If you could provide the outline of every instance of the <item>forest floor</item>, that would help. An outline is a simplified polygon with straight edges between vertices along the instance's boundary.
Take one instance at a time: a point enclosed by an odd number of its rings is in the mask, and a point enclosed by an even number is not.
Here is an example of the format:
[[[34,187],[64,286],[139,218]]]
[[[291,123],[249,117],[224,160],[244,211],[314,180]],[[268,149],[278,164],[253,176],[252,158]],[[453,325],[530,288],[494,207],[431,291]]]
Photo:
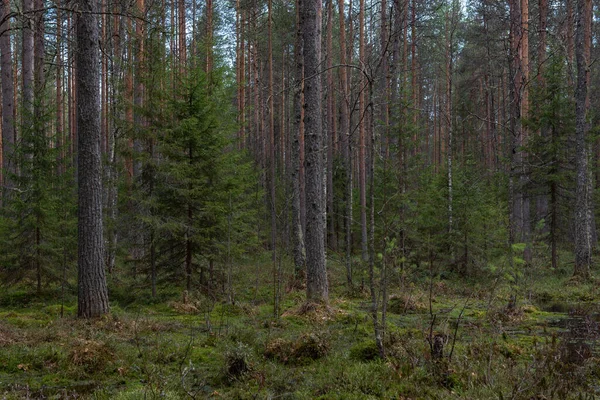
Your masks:
[[[269,264],[254,263],[236,267],[235,304],[229,304],[217,296],[190,294],[182,298],[181,290],[162,288],[160,298],[151,300],[146,283],[111,282],[111,315],[90,322],[75,318],[75,295],[69,294],[61,307],[60,288],[35,295],[23,287],[3,289],[0,299],[0,399],[9,399],[339,399],[600,399],[600,345],[599,314],[600,284],[573,281],[568,272],[533,272],[518,285],[506,283],[502,277],[471,280],[452,275],[444,278],[411,271],[395,274],[390,283],[385,343],[386,359],[380,359],[375,343],[368,291],[357,289],[349,294],[343,284],[343,266],[334,262],[330,264],[331,294],[330,306],[305,309],[303,289],[291,290],[284,281],[281,286],[280,316],[274,317],[272,276]],[[512,293],[518,293],[516,308],[507,307]]]

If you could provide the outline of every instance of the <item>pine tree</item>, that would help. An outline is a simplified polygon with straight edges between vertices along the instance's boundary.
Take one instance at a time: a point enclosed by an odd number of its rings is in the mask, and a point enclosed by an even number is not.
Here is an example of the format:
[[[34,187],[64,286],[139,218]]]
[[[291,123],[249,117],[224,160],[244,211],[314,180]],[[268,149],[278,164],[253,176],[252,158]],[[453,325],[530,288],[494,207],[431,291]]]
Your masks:
[[[80,0],[79,5],[81,13],[77,19],[76,29],[77,51],[76,63],[77,73],[77,119],[78,145],[78,303],[78,316],[86,318],[97,317],[109,311],[108,294],[104,266],[104,249],[102,207],[101,158],[100,144],[101,140],[99,83],[99,35],[97,21],[97,5],[94,1]]]

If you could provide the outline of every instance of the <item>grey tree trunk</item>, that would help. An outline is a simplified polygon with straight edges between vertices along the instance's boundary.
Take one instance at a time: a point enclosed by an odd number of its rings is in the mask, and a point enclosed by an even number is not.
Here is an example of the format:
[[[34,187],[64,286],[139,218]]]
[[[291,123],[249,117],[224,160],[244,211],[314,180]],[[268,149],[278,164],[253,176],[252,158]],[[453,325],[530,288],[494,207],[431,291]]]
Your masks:
[[[306,258],[306,254],[304,238],[304,232],[301,215],[301,199],[300,174],[300,130],[302,127],[302,86],[303,72],[302,41],[302,34],[300,24],[300,10],[298,10],[297,21],[297,31],[295,47],[295,80],[294,103],[294,125],[292,143],[291,178],[293,187],[292,198],[292,233],[293,253],[296,277],[299,277],[301,273],[305,270]],[[302,0],[298,0],[299,8]]]
[[[307,274],[307,301],[328,302],[328,286],[325,259],[325,226],[323,193],[322,118],[322,87],[319,72],[321,57],[321,17],[322,5],[320,0],[303,0],[301,4],[301,17],[300,21],[303,40],[303,52],[305,76],[304,89],[306,173],[306,232]]]
[[[14,94],[13,71],[10,32],[10,25],[8,15],[10,12],[10,4],[9,0],[3,0],[1,4],[2,6],[2,23],[0,26],[0,50],[1,56],[0,60],[2,75],[1,83],[2,87],[2,141],[3,147],[2,151],[3,157],[2,161],[3,163],[2,183],[5,189],[8,189],[13,185],[7,175],[15,172],[14,147],[15,138],[14,111]],[[8,195],[8,190],[3,191],[3,198]]]
[[[93,0],[80,0],[76,28],[77,53],[76,58],[77,113],[78,151],[78,295],[78,316],[85,318],[96,317],[109,312],[108,294],[103,259],[104,247],[102,222],[101,143],[99,77],[99,34],[97,20],[97,3]]]
[[[591,274],[590,269],[592,261],[592,236],[593,216],[591,208],[592,188],[591,171],[589,167],[589,146],[586,141],[589,129],[589,125],[586,119],[589,106],[589,97],[588,93],[589,79],[592,13],[592,0],[577,0],[576,42],[575,47],[577,70],[577,82],[575,94],[576,106],[576,202],[575,225],[575,260],[574,275],[589,279]]]

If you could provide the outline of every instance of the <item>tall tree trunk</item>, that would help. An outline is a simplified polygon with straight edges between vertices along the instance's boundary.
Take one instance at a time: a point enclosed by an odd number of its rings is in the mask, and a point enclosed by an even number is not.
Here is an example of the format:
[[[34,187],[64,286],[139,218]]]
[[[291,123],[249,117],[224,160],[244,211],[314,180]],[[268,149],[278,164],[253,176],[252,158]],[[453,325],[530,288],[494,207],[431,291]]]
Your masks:
[[[540,91],[546,99],[545,86],[546,86],[544,76],[545,70],[547,38],[547,26],[548,0],[538,0],[539,18],[539,22],[538,26],[539,34],[537,53],[537,70],[538,78],[537,80],[539,93]],[[538,197],[536,205],[537,220],[535,222],[544,220],[544,231],[547,232],[549,227],[548,220],[548,193],[544,193]],[[545,122],[541,127],[540,134],[543,138],[548,138],[550,129]]]
[[[304,69],[303,64],[302,35],[300,19],[301,19],[301,2],[304,0],[298,0],[297,10],[297,26],[294,52],[295,64],[294,107],[294,125],[292,142],[291,173],[291,178],[293,187],[292,198],[292,237],[295,272],[297,279],[305,269],[306,259],[306,252],[304,238],[304,231],[302,223],[301,208],[301,199],[302,193],[300,179],[300,153],[301,147],[300,136],[304,134],[301,131],[303,127],[302,119],[303,115],[302,111],[303,103],[303,73]]]
[[[108,294],[105,275],[103,255],[104,248],[102,218],[102,197],[100,137],[99,60],[99,36],[97,20],[97,3],[92,0],[79,0],[79,14],[76,25],[77,55],[76,59],[77,73],[77,120],[79,136],[78,145],[78,185],[78,316],[86,318],[97,317],[109,311]]]
[[[592,241],[593,214],[591,209],[592,193],[592,177],[589,162],[590,154],[587,139],[589,128],[587,117],[589,106],[590,58],[592,13],[592,0],[577,0],[577,19],[575,45],[577,72],[577,84],[575,92],[576,110],[576,200],[575,225],[575,260],[574,275],[588,280],[591,276],[592,250],[593,246]]]
[[[101,24],[102,28],[101,35],[101,42],[104,49],[101,55],[101,130],[102,144],[101,146],[102,154],[108,154],[108,148],[109,137],[108,128],[108,67],[109,49],[110,43],[108,39],[107,23],[109,18],[107,4],[107,0],[102,0],[101,4],[102,20]],[[108,196],[105,196],[106,202],[108,202]],[[107,207],[108,203],[104,205]]]
[[[180,74],[184,74],[183,73],[186,67],[187,61],[187,44],[186,37],[187,39],[186,30],[186,9],[185,0],[177,0],[178,12],[178,46],[179,44],[178,52],[179,58]]]
[[[137,17],[135,21],[135,85],[133,97],[134,104],[137,110],[141,110],[144,105],[145,90],[144,81],[146,77],[145,52],[145,0],[136,0],[135,11]],[[134,139],[134,152],[136,161],[133,164],[133,177],[137,178],[141,176],[142,163],[139,159],[138,155],[142,153],[142,144],[140,139]],[[142,127],[145,122],[142,117],[140,112],[135,112],[135,121],[136,128]],[[143,234],[136,234],[141,240],[135,240],[140,246]],[[140,247],[139,252],[144,251]]]
[[[447,152],[446,156],[447,168],[447,176],[448,202],[447,207],[448,225],[447,229],[450,236],[450,251],[453,258],[454,255],[452,233],[453,235],[453,116],[452,97],[453,63],[453,50],[454,30],[457,23],[457,14],[453,1],[453,5],[450,11],[451,15],[446,17],[447,24],[446,31],[446,82],[445,95],[446,99],[445,106],[445,121],[447,136]]]
[[[528,111],[528,91],[526,86],[528,77],[528,33],[523,30],[528,27],[523,16],[523,9],[528,6],[528,0],[512,0],[510,4],[511,26],[511,92],[512,98],[511,117],[512,145],[511,172],[509,187],[509,196],[512,200],[511,215],[511,243],[526,243],[524,257],[527,262],[531,262],[531,249],[529,244],[531,237],[529,199],[526,192],[528,179],[527,166],[527,156],[523,148],[527,141],[526,130],[523,126],[522,119]]]
[[[58,8],[56,13],[57,17],[56,44],[57,49],[56,66],[56,130],[58,154],[57,157],[58,163],[58,174],[61,175],[65,172],[64,156],[65,158],[64,146],[66,141],[64,131],[64,115],[63,92],[63,70],[64,72],[63,58],[62,23],[62,11],[60,10],[61,4],[61,0],[56,0],[56,4]]]
[[[277,285],[277,256],[276,249],[277,227],[276,202],[276,192],[275,188],[276,182],[276,168],[275,149],[276,145],[275,140],[275,131],[274,116],[275,112],[274,105],[274,87],[272,37],[272,0],[268,0],[267,6],[268,8],[268,62],[269,76],[268,87],[269,123],[268,158],[269,172],[268,170],[269,199],[271,219],[271,257],[274,280],[274,284]],[[275,315],[277,318],[279,313],[278,306],[278,301],[277,290],[275,290]]]
[[[0,59],[2,75],[1,83],[2,91],[2,166],[3,170],[2,177],[2,182],[4,189],[1,196],[3,200],[10,194],[6,189],[12,188],[12,182],[7,175],[16,173],[16,160],[14,159],[15,127],[14,115],[15,107],[14,99],[15,95],[13,72],[10,32],[10,21],[8,17],[10,10],[10,0],[2,0],[2,24],[0,24],[0,47],[1,59]]]
[[[301,28],[303,40],[303,50],[305,74],[304,98],[306,146],[306,191],[307,213],[306,238],[307,258],[307,301],[328,302],[328,287],[324,247],[326,224],[324,219],[323,198],[322,113],[322,87],[319,73],[321,58],[321,17],[322,5],[320,0],[303,0],[301,4]]]
[[[34,0],[35,14],[34,21],[35,25],[34,44],[34,104],[34,113],[36,128],[36,134],[45,137],[43,115],[45,111],[44,108],[45,94],[44,96],[45,76],[44,66],[45,62],[45,48],[44,44],[45,36],[44,13],[43,11],[44,5],[44,0]]]
[[[32,27],[34,23],[33,10],[33,0],[23,0],[22,5],[23,12],[25,16],[23,23],[22,42],[22,99],[23,103],[22,122],[25,129],[32,129],[34,94],[34,32]]]
[[[133,61],[133,45],[131,40],[124,40],[123,43],[128,59],[125,65],[124,78],[125,117],[126,129],[131,130],[133,129],[134,119],[133,105],[134,101],[134,79],[133,72],[134,68]],[[129,191],[133,182],[134,172],[134,163],[132,155],[134,146],[133,139],[130,137],[127,144],[129,148],[129,153],[126,157],[125,161],[126,171],[126,184]],[[132,23],[131,18],[127,18],[126,27],[126,32],[132,32]]]
[[[245,148],[245,84],[246,80],[245,69],[245,11],[241,7],[240,0],[237,0],[237,13],[238,17],[237,40],[237,60],[236,64],[237,68],[238,96],[238,122],[239,126],[238,137],[238,148],[241,149]]]
[[[342,100],[340,106],[340,132],[342,155],[344,166],[344,178],[346,190],[344,194],[345,210],[344,218],[345,234],[345,249],[346,278],[348,288],[352,287],[352,199],[352,188],[353,184],[352,175],[352,163],[351,161],[352,153],[350,131],[350,113],[349,109],[350,99],[348,84],[347,68],[345,66],[347,62],[345,13],[344,0],[338,0],[339,30],[340,64],[343,66],[339,69],[340,79],[340,90]]]
[[[390,94],[389,90],[390,84],[390,75],[388,59],[389,44],[388,29],[387,0],[381,0],[381,18],[380,37],[381,55],[380,77],[378,80],[379,104],[381,104],[379,112],[382,126],[380,131],[381,133],[381,139],[382,153],[384,157],[388,157],[390,140],[389,135],[389,112]]]
[[[384,328],[380,322],[379,315],[379,304],[374,271],[375,269],[375,187],[374,172],[375,146],[374,127],[373,92],[373,83],[371,78],[368,83],[369,103],[369,128],[368,126],[370,146],[369,147],[369,227],[368,262],[369,284],[371,299],[371,315],[374,328],[375,340],[378,351],[381,358],[385,358],[384,335]]]
[[[213,56],[213,33],[214,29],[213,22],[213,0],[206,0],[206,22],[207,20],[206,29],[206,69],[209,86],[212,86]],[[269,5],[269,10],[271,8]]]
[[[358,161],[360,205],[361,246],[362,252],[362,260],[367,263],[368,260],[367,206],[366,197],[366,144],[365,121],[366,111],[365,104],[365,95],[366,87],[364,75],[362,69],[366,67],[365,50],[365,0],[360,0],[359,7],[359,63],[361,67],[360,83],[359,88],[360,91],[359,96],[359,157]]]
[[[566,0],[566,22],[565,20],[566,28],[566,47],[568,71],[568,76],[570,79],[569,84],[571,84],[575,78],[573,76],[574,72],[575,52],[575,38],[574,27],[575,23],[574,9],[574,5],[577,0]]]
[[[108,135],[107,151],[108,159],[108,163],[106,175],[107,181],[107,210],[109,222],[107,229],[107,241],[108,245],[106,251],[107,266],[109,275],[114,271],[116,264],[116,255],[118,239],[117,221],[118,211],[118,166],[117,153],[119,126],[112,126]],[[123,64],[125,48],[122,44],[122,40],[125,34],[125,26],[123,14],[125,16],[125,6],[122,2],[115,5],[113,21],[112,44],[111,73],[110,77],[112,105],[112,114],[123,120],[125,116],[125,112],[118,104],[115,100],[121,96],[120,84],[123,73]]]
[[[329,247],[335,252],[337,248],[337,233],[335,224],[336,218],[334,211],[333,167],[334,151],[336,141],[337,121],[335,113],[335,95],[333,75],[333,23],[333,0],[328,0],[327,5],[327,29],[326,33],[327,73],[326,77],[327,81],[327,91],[328,95],[327,99],[328,137],[329,139],[327,149],[327,187],[326,192],[327,196],[328,242]]]
[[[415,155],[418,151],[418,147],[417,145],[419,142],[417,136],[418,129],[417,128],[418,117],[419,113],[415,110],[419,107],[419,93],[418,80],[417,57],[417,23],[416,16],[417,0],[413,0],[411,10],[411,83],[412,105],[414,109],[412,112],[412,128],[415,132],[413,136],[413,142],[415,146]],[[405,46],[407,45],[407,41],[405,38]],[[407,2],[405,7],[408,7],[408,0]]]
[[[529,51],[529,0],[521,0],[521,59],[522,82],[521,83],[521,120],[526,119],[529,117]],[[528,188],[530,172],[529,171],[528,155],[525,150],[521,150],[521,166],[520,187],[522,206],[522,240],[526,245],[524,253],[524,260],[530,265],[532,261],[531,236],[531,209],[530,205],[531,201]],[[529,138],[528,132],[528,128],[521,123],[521,134],[520,147],[527,146]]]

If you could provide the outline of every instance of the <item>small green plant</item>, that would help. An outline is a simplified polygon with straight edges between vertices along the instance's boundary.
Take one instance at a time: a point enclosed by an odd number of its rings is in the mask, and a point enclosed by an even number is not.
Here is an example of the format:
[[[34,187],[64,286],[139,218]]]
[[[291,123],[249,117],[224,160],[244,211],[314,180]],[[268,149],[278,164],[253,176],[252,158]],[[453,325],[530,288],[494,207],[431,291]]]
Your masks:
[[[305,364],[323,357],[328,353],[331,347],[328,339],[324,336],[310,332],[302,335],[296,341],[292,352],[292,356],[295,360],[297,364]]]
[[[113,358],[114,352],[112,348],[103,341],[80,339],[71,345],[70,351],[67,357],[69,364],[75,367],[74,373],[79,375],[82,371],[88,374],[102,373]]]
[[[276,338],[267,343],[265,347],[264,355],[266,358],[284,363],[288,362],[292,354],[292,348],[293,343],[285,339],[281,338]]]
[[[225,354],[225,373],[228,379],[231,381],[241,378],[246,374],[251,371],[252,367],[251,361],[252,355],[252,351],[249,346],[245,345],[244,343],[238,342],[235,346],[229,349]]]
[[[371,361],[379,358],[379,352],[376,343],[372,340],[359,343],[353,346],[350,350],[350,358],[354,360],[361,361]]]

